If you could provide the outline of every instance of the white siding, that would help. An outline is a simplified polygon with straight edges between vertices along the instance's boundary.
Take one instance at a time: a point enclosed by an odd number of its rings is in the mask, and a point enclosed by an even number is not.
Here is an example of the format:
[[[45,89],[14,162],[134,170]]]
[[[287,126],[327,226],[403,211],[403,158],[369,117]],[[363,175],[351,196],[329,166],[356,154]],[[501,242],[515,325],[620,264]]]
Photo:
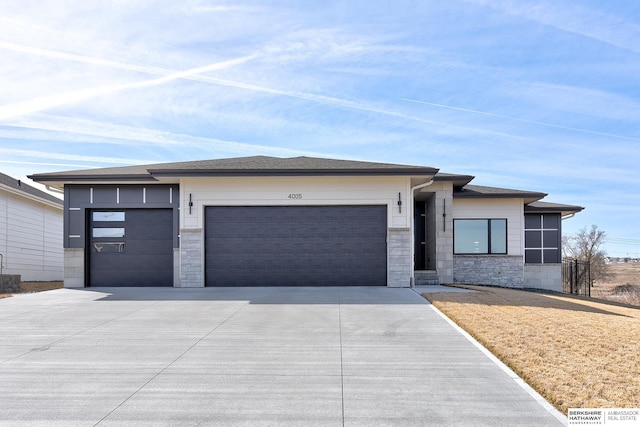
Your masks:
[[[63,256],[62,241],[63,225],[62,206],[59,209],[11,194],[0,193],[0,251],[3,255],[3,274],[20,274],[23,281],[63,280]]]
[[[453,219],[496,219],[507,218],[507,223],[508,255],[517,256],[524,256],[523,246],[524,212],[524,203],[522,199],[454,199],[453,204]]]
[[[7,223],[7,195],[0,191],[0,252],[3,256],[1,260],[2,264],[3,274],[6,267],[7,243],[8,226]]]

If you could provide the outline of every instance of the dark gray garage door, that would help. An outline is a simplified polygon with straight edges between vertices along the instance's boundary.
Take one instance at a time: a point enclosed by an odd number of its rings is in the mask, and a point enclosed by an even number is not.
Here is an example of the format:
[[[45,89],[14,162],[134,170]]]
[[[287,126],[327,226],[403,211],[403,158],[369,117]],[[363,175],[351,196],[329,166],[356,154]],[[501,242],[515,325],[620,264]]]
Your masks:
[[[89,274],[90,286],[173,286],[173,211],[169,209],[129,209],[116,211],[90,211],[89,249]]]
[[[206,207],[205,244],[206,286],[385,286],[387,258],[386,237],[387,223],[385,206],[310,206],[300,207],[283,206],[279,207]]]

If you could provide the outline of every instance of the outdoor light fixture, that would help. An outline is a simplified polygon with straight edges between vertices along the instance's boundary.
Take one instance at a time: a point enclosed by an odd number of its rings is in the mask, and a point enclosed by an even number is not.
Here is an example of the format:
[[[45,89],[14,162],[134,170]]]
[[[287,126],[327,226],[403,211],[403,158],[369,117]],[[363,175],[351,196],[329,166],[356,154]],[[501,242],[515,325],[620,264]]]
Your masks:
[[[443,221],[443,232],[447,231],[446,230],[446,199],[444,199],[443,202],[443,215],[442,213]]]

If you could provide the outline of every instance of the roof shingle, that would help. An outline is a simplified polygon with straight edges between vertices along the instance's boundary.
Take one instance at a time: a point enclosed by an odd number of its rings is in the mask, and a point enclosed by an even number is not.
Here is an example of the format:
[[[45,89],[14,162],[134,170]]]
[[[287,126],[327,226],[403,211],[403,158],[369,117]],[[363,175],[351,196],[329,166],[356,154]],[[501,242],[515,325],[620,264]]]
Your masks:
[[[63,201],[60,199],[50,194],[35,188],[29,185],[6,174],[0,173],[0,185],[10,188],[29,195],[34,196],[59,205],[63,205]]]
[[[264,156],[247,157],[154,164],[57,172],[51,173],[35,174],[29,177],[39,182],[96,180],[105,179],[154,180],[154,176],[248,176],[271,175],[434,175],[439,169],[429,167],[369,162],[306,157],[280,158]]]

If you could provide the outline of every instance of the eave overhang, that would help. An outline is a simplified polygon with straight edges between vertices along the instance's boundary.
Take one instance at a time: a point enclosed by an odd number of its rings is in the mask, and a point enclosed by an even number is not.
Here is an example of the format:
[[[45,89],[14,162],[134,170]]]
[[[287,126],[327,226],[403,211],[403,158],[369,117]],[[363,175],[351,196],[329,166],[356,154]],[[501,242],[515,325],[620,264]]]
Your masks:
[[[278,158],[262,156],[251,157],[157,164],[83,170],[36,174],[28,177],[34,181],[57,188],[63,188],[65,184],[120,184],[166,182],[179,182],[179,178],[194,177],[294,177],[373,176],[389,177],[393,176],[416,177],[423,179],[430,179],[439,172],[437,168],[418,166],[352,161],[302,157],[294,158]]]
[[[547,196],[547,193],[509,189],[499,188],[495,187],[475,186],[470,185],[453,192],[453,198],[456,199],[522,199],[526,205],[537,201]]]
[[[585,209],[584,207],[575,205],[557,204],[558,203],[544,202],[538,201],[525,205],[524,209],[525,213],[558,213],[564,216],[574,214],[580,212]]]
[[[429,168],[409,168],[393,169],[389,168],[387,169],[276,169],[250,169],[222,170],[218,169],[212,170],[195,169],[191,170],[179,169],[174,170],[168,169],[149,169],[148,172],[154,177],[238,177],[287,176],[421,176],[430,177],[436,174],[439,169]]]

